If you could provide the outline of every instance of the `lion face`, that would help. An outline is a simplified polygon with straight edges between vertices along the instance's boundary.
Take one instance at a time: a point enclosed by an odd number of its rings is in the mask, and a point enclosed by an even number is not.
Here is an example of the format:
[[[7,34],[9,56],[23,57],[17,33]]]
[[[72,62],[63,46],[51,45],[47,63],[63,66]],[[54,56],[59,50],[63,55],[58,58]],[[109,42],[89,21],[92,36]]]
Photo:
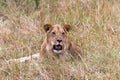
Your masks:
[[[50,46],[50,50],[51,48],[52,52],[57,53],[62,53],[66,48],[67,41],[68,39],[67,34],[69,30],[70,26],[68,25],[63,26],[59,25],[53,25],[53,26],[49,24],[45,24],[47,25],[44,25],[44,28],[47,34],[46,33],[47,37],[47,41]]]

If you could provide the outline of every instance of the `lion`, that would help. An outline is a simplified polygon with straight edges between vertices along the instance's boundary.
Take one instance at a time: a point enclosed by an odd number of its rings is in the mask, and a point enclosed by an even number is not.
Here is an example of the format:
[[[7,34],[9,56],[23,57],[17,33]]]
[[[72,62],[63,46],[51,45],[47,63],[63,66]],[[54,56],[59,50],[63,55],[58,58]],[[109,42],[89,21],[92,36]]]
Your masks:
[[[45,56],[46,55],[50,54],[50,55],[52,54],[58,57],[64,56],[66,54],[70,54],[74,57],[75,56],[79,56],[80,58],[83,54],[81,50],[80,46],[72,42],[68,37],[68,32],[70,31],[71,27],[70,25],[66,24],[64,26],[58,25],[60,24],[53,25],[49,24],[45,24],[44,26],[45,34],[46,32],[45,37],[45,38],[41,46],[40,53],[40,57],[41,61],[43,61]]]

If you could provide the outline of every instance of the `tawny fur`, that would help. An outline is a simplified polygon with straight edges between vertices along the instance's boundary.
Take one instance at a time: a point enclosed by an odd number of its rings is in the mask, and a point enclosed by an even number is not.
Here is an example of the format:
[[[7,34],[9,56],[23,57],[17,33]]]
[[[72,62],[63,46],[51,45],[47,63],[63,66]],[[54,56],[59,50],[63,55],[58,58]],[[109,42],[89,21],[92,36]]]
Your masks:
[[[72,55],[73,57],[76,56],[77,53],[77,56],[81,57],[83,54],[82,54],[80,46],[76,44],[71,41],[70,40],[68,37],[68,33],[70,29],[70,25],[63,25],[65,26],[57,25],[53,25],[47,24],[43,26],[45,27],[44,28],[46,32],[45,38],[41,46],[40,54],[40,58],[43,62],[43,60],[45,56],[46,55],[50,54],[50,55],[54,54],[52,55],[57,55],[59,58],[59,56],[63,56],[67,53]],[[61,51],[58,55],[57,53],[53,51],[52,47],[53,45],[51,44],[56,44],[56,40],[59,39],[61,38],[63,46],[64,47],[62,51],[61,49]],[[53,33],[54,31],[56,36],[52,36],[54,35]],[[65,32],[64,35],[63,37],[63,33],[61,32]]]

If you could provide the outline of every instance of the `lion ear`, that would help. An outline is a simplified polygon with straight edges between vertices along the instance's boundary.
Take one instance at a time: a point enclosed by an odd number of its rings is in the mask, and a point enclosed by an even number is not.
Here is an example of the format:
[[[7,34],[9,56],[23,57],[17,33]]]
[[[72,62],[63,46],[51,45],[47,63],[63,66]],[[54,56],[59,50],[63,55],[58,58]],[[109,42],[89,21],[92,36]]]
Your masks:
[[[51,27],[52,29],[52,25],[50,24],[45,24],[44,27],[44,29],[46,32],[50,30]]]
[[[67,24],[65,24],[64,27],[66,30],[66,31],[70,32],[69,31],[71,28],[71,26]]]

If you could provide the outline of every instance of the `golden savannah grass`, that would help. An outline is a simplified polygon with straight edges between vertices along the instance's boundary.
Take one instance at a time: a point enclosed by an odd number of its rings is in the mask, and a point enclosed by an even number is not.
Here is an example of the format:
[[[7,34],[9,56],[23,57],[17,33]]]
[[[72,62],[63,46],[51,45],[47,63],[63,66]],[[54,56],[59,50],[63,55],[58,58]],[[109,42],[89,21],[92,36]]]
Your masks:
[[[120,80],[120,13],[120,1],[118,0],[1,0],[0,3],[0,79],[3,80],[58,80]],[[31,62],[25,63],[21,63],[17,62],[7,63],[7,61],[11,59],[15,59],[23,57],[32,55],[36,53],[39,53],[41,45],[45,37],[43,26],[45,23],[57,24],[59,23],[60,25],[69,24],[72,26],[72,30],[69,33],[68,37],[74,42],[81,46],[81,48],[86,56],[79,61],[75,61],[69,60],[62,61],[59,59],[52,60],[54,59],[47,60],[42,64],[37,60],[32,60]]]

